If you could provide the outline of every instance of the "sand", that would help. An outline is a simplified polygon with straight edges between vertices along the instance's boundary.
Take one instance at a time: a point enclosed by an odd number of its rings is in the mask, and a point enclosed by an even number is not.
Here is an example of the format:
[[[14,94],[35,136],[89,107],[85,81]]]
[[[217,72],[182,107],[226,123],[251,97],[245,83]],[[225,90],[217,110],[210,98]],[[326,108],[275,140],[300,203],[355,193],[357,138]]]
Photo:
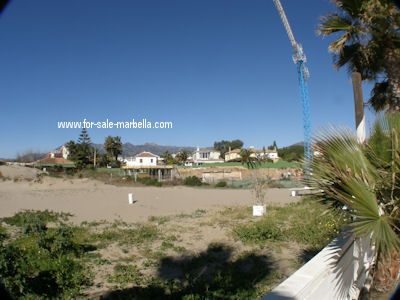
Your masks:
[[[45,178],[43,183],[23,181],[15,182],[8,180],[0,182],[0,217],[12,216],[16,212],[25,209],[43,210],[47,209],[59,212],[68,212],[73,214],[71,221],[78,223],[85,221],[98,221],[102,220],[111,221],[118,219],[128,222],[145,221],[150,216],[172,215],[182,213],[192,213],[198,209],[217,210],[229,206],[245,205],[252,206],[254,201],[250,190],[222,188],[222,189],[201,187],[197,188],[180,186],[172,187],[121,187],[105,184],[101,182],[87,179],[70,179]],[[297,201],[299,197],[291,197],[289,189],[269,189],[267,193],[267,203],[276,204],[285,204]],[[128,193],[133,193],[135,204],[128,204]]]
[[[22,166],[16,165],[3,165],[5,166],[0,166],[0,174],[4,177],[14,180],[18,180],[25,179],[32,180],[36,178],[37,174],[43,173],[43,172],[37,169]]]

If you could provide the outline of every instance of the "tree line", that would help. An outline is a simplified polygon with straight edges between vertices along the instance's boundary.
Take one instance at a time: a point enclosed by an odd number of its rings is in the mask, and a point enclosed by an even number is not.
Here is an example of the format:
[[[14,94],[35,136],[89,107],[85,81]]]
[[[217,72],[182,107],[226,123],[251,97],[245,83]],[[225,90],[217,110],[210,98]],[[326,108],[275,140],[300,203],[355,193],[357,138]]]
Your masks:
[[[106,154],[99,154],[93,145],[85,127],[80,134],[78,139],[76,142],[72,140],[67,143],[66,146],[69,152],[69,159],[76,164],[77,168],[81,169],[92,165],[96,165],[102,167],[110,165],[113,167],[120,167],[120,162],[118,159],[118,155],[122,154],[122,144],[121,137],[117,136],[115,137],[109,136],[105,138],[104,147]]]

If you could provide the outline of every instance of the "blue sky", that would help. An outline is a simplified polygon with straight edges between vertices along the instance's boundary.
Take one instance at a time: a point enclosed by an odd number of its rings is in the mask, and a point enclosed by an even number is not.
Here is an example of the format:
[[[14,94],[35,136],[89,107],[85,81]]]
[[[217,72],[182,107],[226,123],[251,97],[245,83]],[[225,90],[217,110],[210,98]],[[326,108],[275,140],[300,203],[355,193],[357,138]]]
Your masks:
[[[242,139],[246,146],[269,146],[275,140],[280,148],[303,140],[302,116],[296,68],[292,60],[292,49],[272,0],[179,0],[105,1],[97,0],[41,1],[17,1],[13,0],[0,17],[0,98],[1,104],[0,157],[15,157],[16,153],[30,150],[47,151],[79,136],[80,129],[57,129],[57,121],[80,121],[84,118],[93,121],[113,120],[120,121],[145,118],[151,121],[173,121],[174,129],[90,129],[89,133],[93,142],[102,143],[107,135],[121,136],[123,141],[138,144],[149,142],[166,145],[208,146],[221,139]],[[334,9],[329,0],[313,0],[307,1],[281,0],[296,38],[301,43],[308,58],[311,119],[313,129],[329,124],[341,124],[354,128],[354,109],[352,87],[345,70],[337,71],[333,69],[331,55],[327,49],[331,39],[323,39],[315,34],[320,16]],[[373,114],[367,113],[367,122],[372,122]],[[365,99],[369,94],[369,88],[365,86]]]

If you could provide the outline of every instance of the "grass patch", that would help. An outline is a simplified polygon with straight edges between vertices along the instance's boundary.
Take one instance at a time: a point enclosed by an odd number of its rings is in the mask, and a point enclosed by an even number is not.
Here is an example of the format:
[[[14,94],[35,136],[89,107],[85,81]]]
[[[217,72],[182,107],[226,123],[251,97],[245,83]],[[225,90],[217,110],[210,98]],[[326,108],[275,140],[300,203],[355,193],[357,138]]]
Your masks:
[[[117,264],[114,268],[114,272],[112,275],[108,276],[108,282],[112,283],[116,283],[119,287],[124,287],[129,284],[133,284],[137,285],[143,282],[143,275],[139,270],[137,266],[133,265],[129,265]]]
[[[240,225],[236,227],[233,231],[234,235],[243,242],[247,244],[252,243],[259,244],[261,245],[270,242],[281,240],[283,237],[281,230],[276,223],[269,219],[265,218],[261,221],[259,221],[249,225]]]
[[[327,205],[312,199],[305,199],[298,203],[291,204],[285,207],[271,207],[267,208],[268,214],[252,224],[240,224],[234,227],[233,233],[236,238],[247,244],[255,244],[262,245],[276,241],[294,241],[300,244],[320,250],[324,247],[343,230],[348,219],[342,211],[329,209]]]
[[[106,228],[101,232],[92,234],[91,238],[94,240],[107,243],[117,242],[120,245],[133,245],[137,246],[142,244],[146,242],[150,242],[156,239],[159,235],[159,231],[156,226],[152,225],[140,224],[134,228],[124,229],[116,227],[110,227]]]

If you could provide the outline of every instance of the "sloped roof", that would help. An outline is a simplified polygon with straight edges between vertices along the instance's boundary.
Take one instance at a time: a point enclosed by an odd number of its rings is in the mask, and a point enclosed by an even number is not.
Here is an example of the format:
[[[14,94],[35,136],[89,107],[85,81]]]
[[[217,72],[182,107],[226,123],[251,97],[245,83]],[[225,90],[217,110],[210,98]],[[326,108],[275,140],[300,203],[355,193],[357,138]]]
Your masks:
[[[136,155],[136,157],[158,157],[158,156],[149,152],[143,152],[141,153]]]
[[[236,149],[226,152],[226,154],[236,153],[240,153],[241,149]]]
[[[209,149],[200,149],[197,151],[202,152],[221,152],[219,150]]]

